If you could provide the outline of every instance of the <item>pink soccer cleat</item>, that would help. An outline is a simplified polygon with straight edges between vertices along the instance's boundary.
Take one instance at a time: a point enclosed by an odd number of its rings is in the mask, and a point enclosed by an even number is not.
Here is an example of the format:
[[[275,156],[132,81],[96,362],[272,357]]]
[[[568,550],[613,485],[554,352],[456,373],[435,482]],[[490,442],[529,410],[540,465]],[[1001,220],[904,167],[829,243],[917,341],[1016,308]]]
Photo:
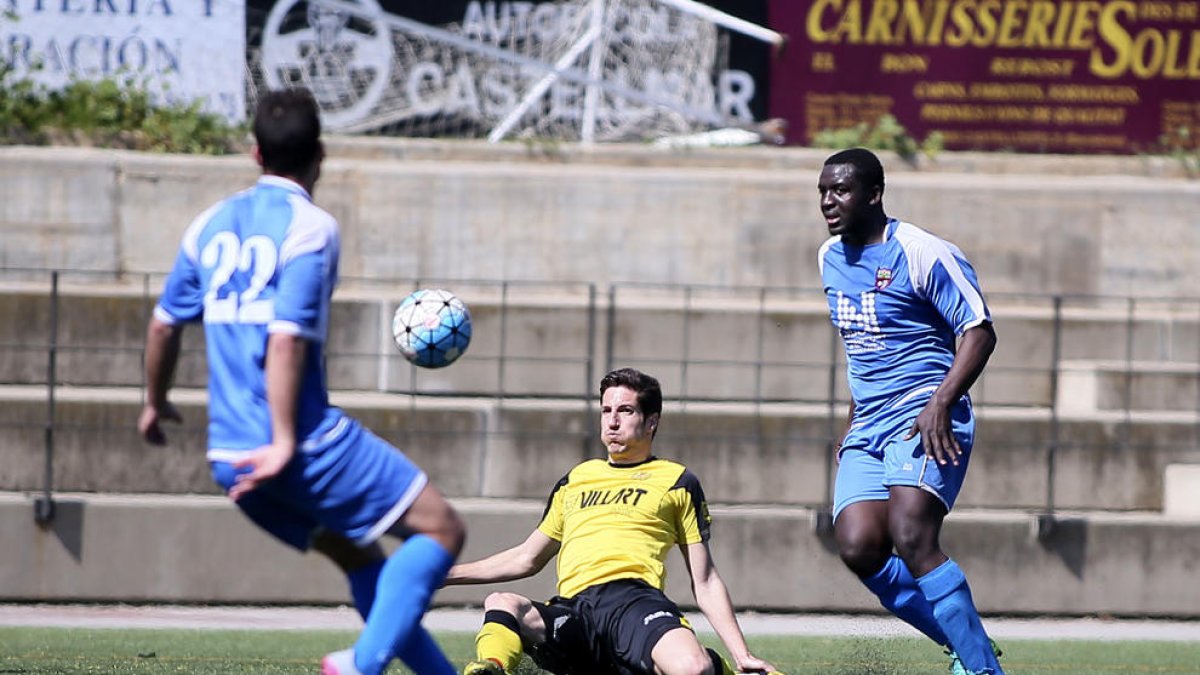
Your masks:
[[[321,665],[321,675],[362,675],[354,663],[354,653],[352,648],[327,654],[322,660]]]

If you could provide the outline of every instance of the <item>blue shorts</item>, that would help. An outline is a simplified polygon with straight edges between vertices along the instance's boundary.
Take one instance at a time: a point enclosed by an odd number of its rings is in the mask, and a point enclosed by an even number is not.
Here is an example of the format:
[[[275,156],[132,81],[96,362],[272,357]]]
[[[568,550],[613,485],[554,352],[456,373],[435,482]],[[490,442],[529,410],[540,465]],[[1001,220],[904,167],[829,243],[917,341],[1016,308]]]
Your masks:
[[[308,550],[315,531],[322,529],[342,534],[360,546],[367,546],[384,534],[408,509],[427,483],[427,476],[400,451],[350,418],[346,418],[348,429],[334,440],[318,448],[301,450],[277,477],[241,497],[236,504],[250,520],[283,542],[301,550]],[[250,469],[237,470],[227,461],[209,461],[213,478],[226,492],[233,485],[237,475]]]
[[[934,459],[926,456],[919,435],[904,441],[919,409],[908,420],[885,429],[873,428],[868,424],[854,426],[842,445],[835,484],[833,516],[834,520],[845,507],[855,502],[888,500],[891,486],[910,486],[919,488],[936,495],[948,511],[952,508],[962,486],[968,466],[975,433],[975,422],[969,399],[964,398],[951,409],[951,429],[963,452],[956,464],[939,465]]]

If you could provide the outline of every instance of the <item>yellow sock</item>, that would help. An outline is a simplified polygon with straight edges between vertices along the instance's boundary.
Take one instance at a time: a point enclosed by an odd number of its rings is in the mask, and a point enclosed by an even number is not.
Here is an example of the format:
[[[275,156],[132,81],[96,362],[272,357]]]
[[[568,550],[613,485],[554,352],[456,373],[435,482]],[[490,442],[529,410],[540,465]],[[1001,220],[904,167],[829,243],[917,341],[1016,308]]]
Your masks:
[[[490,660],[500,664],[506,673],[514,673],[522,657],[522,646],[517,619],[510,613],[499,610],[490,610],[485,613],[484,623],[476,637],[476,657],[480,660]]]

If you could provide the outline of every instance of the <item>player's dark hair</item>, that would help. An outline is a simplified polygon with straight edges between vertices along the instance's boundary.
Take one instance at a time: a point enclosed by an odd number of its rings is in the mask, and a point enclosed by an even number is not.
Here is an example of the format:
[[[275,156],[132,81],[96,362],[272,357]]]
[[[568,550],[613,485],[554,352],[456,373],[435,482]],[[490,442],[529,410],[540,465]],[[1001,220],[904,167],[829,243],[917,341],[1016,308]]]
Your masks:
[[[662,397],[661,386],[656,378],[632,368],[621,368],[610,372],[603,377],[600,384],[600,391],[601,397],[610,387],[623,386],[636,393],[639,407],[645,417],[662,412]]]
[[[881,162],[873,152],[864,148],[852,148],[837,152],[825,160],[824,166],[848,164],[854,166],[856,175],[863,186],[870,188],[877,187],[882,191],[884,187],[884,172]]]
[[[306,170],[319,156],[321,127],[318,107],[313,96],[307,89],[294,88],[267,92],[260,99],[253,119],[253,131],[265,171],[286,176],[295,176]]]

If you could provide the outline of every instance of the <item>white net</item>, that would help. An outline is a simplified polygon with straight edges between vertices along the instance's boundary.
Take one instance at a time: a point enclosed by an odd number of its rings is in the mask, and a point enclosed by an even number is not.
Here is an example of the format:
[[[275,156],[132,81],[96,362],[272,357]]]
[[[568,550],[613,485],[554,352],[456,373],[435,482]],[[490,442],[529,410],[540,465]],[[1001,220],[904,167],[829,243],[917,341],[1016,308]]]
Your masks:
[[[643,140],[753,122],[735,117],[738,106],[730,105],[721,92],[736,94],[718,72],[719,30],[711,21],[664,0],[578,0],[558,2],[469,2],[460,21],[434,26],[384,12],[374,0],[278,0],[266,18],[260,42],[250,48],[250,106],[261,89],[306,85],[317,97],[330,130],[412,136],[519,138],[598,141]]]

